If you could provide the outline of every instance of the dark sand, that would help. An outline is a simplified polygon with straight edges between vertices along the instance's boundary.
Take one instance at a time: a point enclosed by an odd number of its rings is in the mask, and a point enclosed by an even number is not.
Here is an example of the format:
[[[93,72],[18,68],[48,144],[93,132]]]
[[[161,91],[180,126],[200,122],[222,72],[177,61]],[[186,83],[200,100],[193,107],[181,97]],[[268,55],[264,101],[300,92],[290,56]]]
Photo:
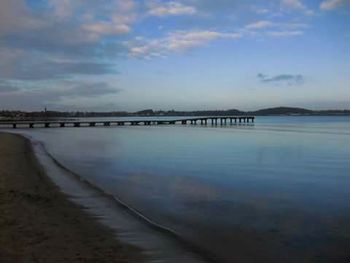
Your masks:
[[[34,155],[29,141],[22,136],[0,133],[0,262],[125,262],[139,262],[143,259],[139,249],[118,242],[113,231],[101,225],[81,208],[74,204],[49,180],[40,167]]]

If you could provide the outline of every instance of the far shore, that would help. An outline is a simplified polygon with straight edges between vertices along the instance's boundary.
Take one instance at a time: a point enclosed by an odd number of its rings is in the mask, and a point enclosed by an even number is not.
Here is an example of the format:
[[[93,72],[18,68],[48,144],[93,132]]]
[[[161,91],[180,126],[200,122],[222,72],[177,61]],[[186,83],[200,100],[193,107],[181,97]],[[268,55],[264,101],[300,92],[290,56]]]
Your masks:
[[[41,168],[34,155],[29,141],[22,136],[0,132],[0,262],[140,262],[144,261],[140,249],[122,243],[118,241],[113,231],[97,222],[95,218],[85,212],[83,208],[72,203],[50,180]]]

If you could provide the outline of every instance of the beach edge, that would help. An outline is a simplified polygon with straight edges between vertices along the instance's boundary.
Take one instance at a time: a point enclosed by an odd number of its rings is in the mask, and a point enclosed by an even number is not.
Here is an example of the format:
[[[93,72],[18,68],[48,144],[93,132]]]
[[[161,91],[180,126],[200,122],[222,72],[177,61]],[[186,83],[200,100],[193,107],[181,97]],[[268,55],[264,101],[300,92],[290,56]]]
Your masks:
[[[52,181],[40,164],[34,152],[30,140],[21,135],[4,132],[0,132],[0,211],[2,211],[0,219],[0,262],[62,262],[66,261],[73,262],[142,262],[144,259],[139,248],[120,242],[114,231],[101,223],[92,215],[88,213],[81,207],[70,200]]]

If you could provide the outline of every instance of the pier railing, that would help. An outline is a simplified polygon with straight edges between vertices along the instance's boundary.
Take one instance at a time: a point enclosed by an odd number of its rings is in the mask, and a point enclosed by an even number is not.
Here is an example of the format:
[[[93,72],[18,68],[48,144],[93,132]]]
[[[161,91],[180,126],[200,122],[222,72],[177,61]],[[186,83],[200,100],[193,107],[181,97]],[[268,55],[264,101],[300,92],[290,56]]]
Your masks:
[[[68,121],[59,120],[45,121],[16,121],[0,122],[0,128],[40,128],[63,127],[85,127],[108,126],[122,126],[129,125],[133,126],[140,125],[148,126],[153,125],[174,125],[178,124],[185,125],[229,125],[249,123],[254,123],[255,117],[253,116],[213,116],[209,117],[202,117],[186,118],[166,120],[162,119],[157,119],[149,120],[151,119],[127,120],[91,120],[76,121],[72,120]]]

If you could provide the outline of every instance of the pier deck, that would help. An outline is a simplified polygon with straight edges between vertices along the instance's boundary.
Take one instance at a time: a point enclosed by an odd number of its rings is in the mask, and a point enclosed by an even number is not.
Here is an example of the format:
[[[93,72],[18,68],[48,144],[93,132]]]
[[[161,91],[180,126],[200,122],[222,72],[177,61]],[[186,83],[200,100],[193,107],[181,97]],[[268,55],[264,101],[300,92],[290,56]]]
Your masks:
[[[140,125],[148,126],[153,125],[174,125],[178,124],[185,125],[191,124],[190,125],[228,125],[247,123],[254,123],[255,117],[253,116],[213,116],[209,117],[202,117],[184,118],[164,120],[165,119],[157,119],[122,120],[90,120],[76,121],[72,120],[68,121],[61,120],[43,121],[18,121],[0,122],[0,128],[38,128],[69,127],[85,127],[108,126],[122,126],[129,125],[133,126]]]

